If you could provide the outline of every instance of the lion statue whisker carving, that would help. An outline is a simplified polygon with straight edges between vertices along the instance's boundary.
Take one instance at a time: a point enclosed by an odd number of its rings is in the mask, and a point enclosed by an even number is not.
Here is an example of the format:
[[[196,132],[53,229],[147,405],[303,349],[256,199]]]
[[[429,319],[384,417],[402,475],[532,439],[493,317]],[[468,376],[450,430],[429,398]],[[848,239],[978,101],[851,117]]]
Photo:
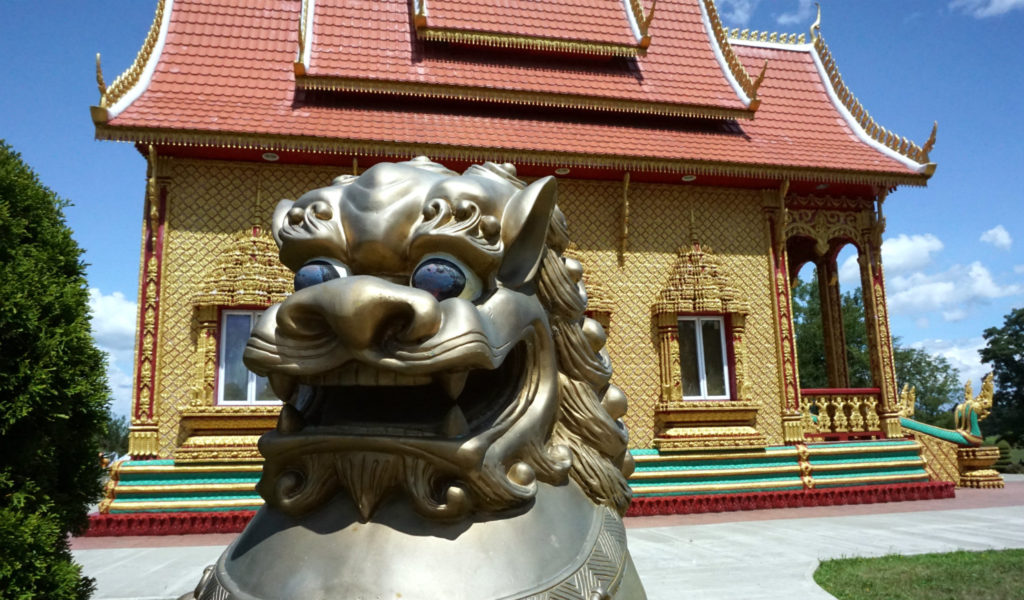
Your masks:
[[[423,157],[402,163],[383,163],[278,205],[271,224],[282,262],[296,273],[294,295],[268,309],[255,326],[243,357],[248,368],[266,377],[284,403],[277,426],[258,442],[266,463],[257,489],[267,504],[202,579],[192,597],[204,600],[275,598],[560,599],[646,598],[628,552],[621,518],[631,501],[627,478],[633,467],[623,423],[627,398],[612,384],[603,326],[587,317],[581,263],[563,255],[569,242],[566,221],[556,202],[556,181],[550,176],[526,185],[510,164],[472,165],[461,175]]]

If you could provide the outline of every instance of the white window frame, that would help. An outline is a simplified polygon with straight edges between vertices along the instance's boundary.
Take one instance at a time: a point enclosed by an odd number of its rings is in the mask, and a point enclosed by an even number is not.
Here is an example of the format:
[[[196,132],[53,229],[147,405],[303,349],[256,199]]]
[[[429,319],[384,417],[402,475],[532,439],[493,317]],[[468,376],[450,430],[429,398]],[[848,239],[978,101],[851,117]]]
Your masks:
[[[701,395],[697,396],[691,395],[685,395],[685,383],[681,384],[680,392],[684,400],[726,400],[731,399],[729,352],[726,335],[726,319],[722,316],[678,316],[677,321],[677,335],[678,333],[678,323],[685,321],[695,322],[697,365]],[[701,324],[706,321],[717,321],[720,325],[719,329],[721,340],[724,389],[724,395],[708,395],[707,376],[704,355],[703,330]],[[683,366],[681,363],[679,367],[681,382],[683,379]],[[680,364],[683,359],[680,347]]]
[[[260,400],[256,398],[256,389],[257,375],[251,371],[247,371],[246,400],[224,400],[225,376],[224,372],[226,347],[225,338],[227,330],[226,326],[229,315],[246,315],[250,317],[250,333],[256,321],[262,315],[263,310],[230,309],[221,311],[217,338],[218,348],[217,375],[217,404],[227,406],[276,405],[282,404],[279,399],[269,400]]]

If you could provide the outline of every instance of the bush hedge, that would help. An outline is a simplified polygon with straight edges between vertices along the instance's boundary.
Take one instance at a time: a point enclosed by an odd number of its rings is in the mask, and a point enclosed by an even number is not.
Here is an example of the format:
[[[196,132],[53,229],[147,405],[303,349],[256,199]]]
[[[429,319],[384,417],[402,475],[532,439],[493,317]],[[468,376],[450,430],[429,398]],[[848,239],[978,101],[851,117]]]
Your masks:
[[[98,498],[101,490],[97,440],[103,433],[109,395],[105,373],[105,358],[91,340],[87,289],[81,252],[64,221],[62,208],[68,204],[40,183],[36,175],[7,144],[0,140],[0,370],[0,598],[84,599],[91,595],[92,581],[82,576],[68,549],[67,535],[85,530],[89,505]]]

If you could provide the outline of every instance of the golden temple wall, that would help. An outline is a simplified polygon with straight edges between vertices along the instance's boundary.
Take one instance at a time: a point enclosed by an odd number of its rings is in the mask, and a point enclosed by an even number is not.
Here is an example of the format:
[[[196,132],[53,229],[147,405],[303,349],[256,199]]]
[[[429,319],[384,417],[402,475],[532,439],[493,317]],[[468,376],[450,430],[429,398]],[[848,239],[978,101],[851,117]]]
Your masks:
[[[620,267],[619,258],[623,182],[562,179],[559,183],[559,202],[568,219],[571,235],[590,279],[600,280],[607,302],[613,305],[608,346],[614,365],[613,381],[627,393],[631,404],[626,418],[634,447],[650,447],[654,434],[654,411],[660,395],[658,341],[650,310],[668,279],[680,248],[689,244],[692,210],[695,237],[719,257],[732,287],[739,291],[750,306],[745,332],[746,374],[751,400],[759,406],[756,428],[773,444],[782,444],[781,410],[767,237],[760,191],[680,185],[633,183],[629,188],[628,251]],[[344,168],[261,164],[159,158],[159,171],[168,187],[158,340],[155,416],[159,426],[159,456],[166,458],[184,441],[180,429],[181,412],[195,401],[201,381],[196,381],[196,346],[199,332],[192,301],[197,286],[240,231],[259,225],[269,230],[269,218],[279,198],[296,198],[307,190],[328,185]]]
[[[614,371],[612,382],[624,389],[631,403],[626,418],[633,447],[650,447],[655,433],[654,413],[660,394],[658,338],[651,315],[652,306],[667,283],[679,249],[690,245],[690,219],[693,212],[694,236],[719,256],[731,285],[742,293],[751,306],[746,326],[746,376],[752,401],[760,406],[756,427],[771,444],[782,444],[781,413],[767,239],[759,191],[662,184],[633,183],[629,187],[628,251],[623,265],[619,266],[618,253],[621,225],[622,183],[563,179],[559,183],[559,203],[568,220],[571,238],[579,249],[588,279],[600,280],[613,308],[608,345]]]
[[[249,163],[183,160],[160,158],[160,175],[169,179],[160,306],[156,393],[156,414],[159,424],[159,456],[165,458],[184,441],[179,427],[181,411],[190,405],[201,382],[196,381],[196,348],[199,324],[195,318],[192,298],[198,286],[221,255],[229,250],[238,232],[259,224],[268,232],[273,208],[281,198],[296,198],[309,189],[328,185],[342,171],[335,167],[324,168],[284,165],[261,165]]]

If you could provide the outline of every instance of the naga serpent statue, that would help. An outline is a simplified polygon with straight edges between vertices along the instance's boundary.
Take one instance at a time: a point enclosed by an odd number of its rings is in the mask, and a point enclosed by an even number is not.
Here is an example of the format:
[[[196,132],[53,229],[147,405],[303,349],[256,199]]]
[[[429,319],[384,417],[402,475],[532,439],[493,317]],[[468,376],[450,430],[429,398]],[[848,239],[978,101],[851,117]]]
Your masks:
[[[624,392],[609,383],[611,372],[602,325],[587,317],[581,263],[563,255],[569,242],[565,218],[556,203],[556,181],[549,176],[526,185],[511,164],[472,165],[461,175],[422,156],[404,163],[382,163],[276,206],[272,227],[282,262],[295,272],[295,293],[267,310],[255,326],[243,357],[248,368],[267,378],[284,403],[277,426],[258,442],[266,463],[257,489],[266,502],[245,530],[205,572],[191,599],[204,600],[291,598],[518,599],[642,599],[646,597],[629,554],[621,518],[631,501],[627,478],[633,467],[622,417],[627,410]]]

